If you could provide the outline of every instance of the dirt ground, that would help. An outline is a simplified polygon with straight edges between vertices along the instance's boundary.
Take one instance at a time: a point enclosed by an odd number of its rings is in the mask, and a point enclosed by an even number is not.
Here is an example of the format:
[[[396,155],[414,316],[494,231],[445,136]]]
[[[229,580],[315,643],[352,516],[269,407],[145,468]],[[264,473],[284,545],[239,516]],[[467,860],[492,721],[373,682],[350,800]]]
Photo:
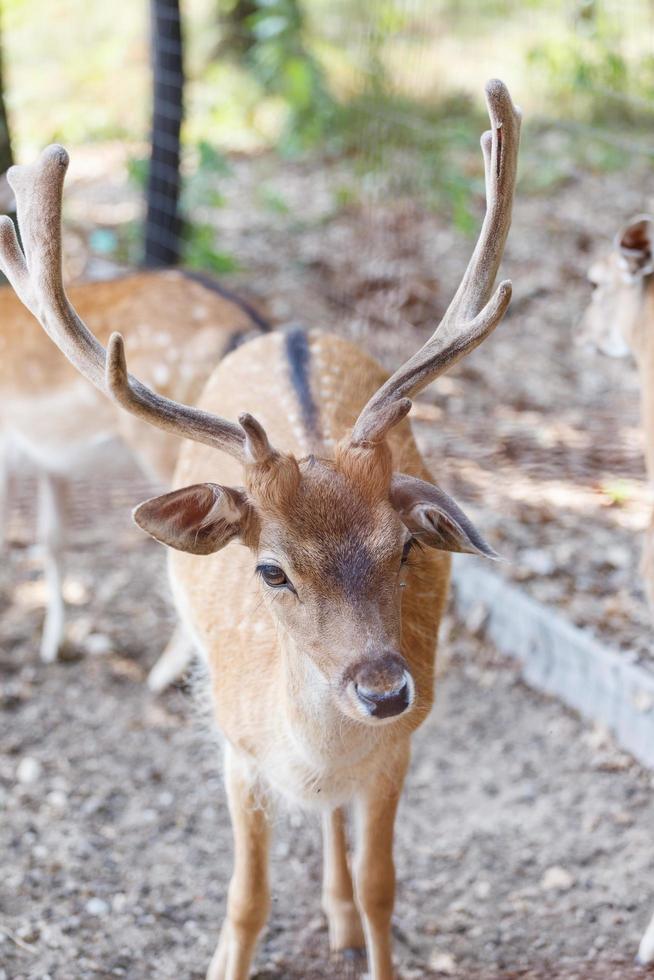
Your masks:
[[[0,976],[6,980],[65,980],[116,976],[137,980],[202,978],[218,934],[230,869],[230,831],[220,776],[220,753],[198,680],[194,696],[180,689],[154,700],[142,682],[172,626],[163,571],[163,550],[129,526],[127,500],[139,499],[145,488],[124,479],[76,487],[71,503],[112,515],[102,534],[94,521],[78,529],[70,559],[68,586],[75,642],[85,659],[45,667],[37,661],[36,638],[42,615],[38,562],[30,547],[29,511],[16,511],[11,531],[15,546],[0,606],[0,853]],[[509,978],[623,980],[644,975],[630,965],[641,933],[654,906],[652,876],[653,778],[615,748],[603,732],[589,728],[556,703],[533,694],[520,681],[515,668],[448,620],[443,633],[443,664],[436,709],[415,740],[415,755],[397,826],[398,896],[394,930],[402,980],[449,976],[474,980]],[[319,906],[320,842],[315,819],[280,811],[273,850],[273,910],[257,961],[257,980],[315,980],[346,975],[343,965],[329,960],[325,924]]]

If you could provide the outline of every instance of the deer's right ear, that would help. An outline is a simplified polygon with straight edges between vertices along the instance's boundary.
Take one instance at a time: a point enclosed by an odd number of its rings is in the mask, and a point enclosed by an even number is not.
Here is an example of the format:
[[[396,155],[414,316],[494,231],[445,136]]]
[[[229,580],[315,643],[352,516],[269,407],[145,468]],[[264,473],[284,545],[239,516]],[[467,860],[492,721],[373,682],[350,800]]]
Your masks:
[[[250,506],[242,490],[206,483],[179,489],[143,502],[133,511],[133,518],[137,525],[157,540],[175,549],[198,555],[207,555],[218,551],[243,530],[250,514]]]
[[[437,550],[475,554],[494,559],[499,557],[485,541],[474,525],[458,506],[453,499],[438,487],[423,480],[396,472],[392,477],[390,491],[390,501],[404,524],[416,537],[418,541]]]
[[[654,269],[654,219],[648,215],[642,214],[632,219],[617,235],[615,245],[618,252],[620,265],[632,280],[650,274]]]

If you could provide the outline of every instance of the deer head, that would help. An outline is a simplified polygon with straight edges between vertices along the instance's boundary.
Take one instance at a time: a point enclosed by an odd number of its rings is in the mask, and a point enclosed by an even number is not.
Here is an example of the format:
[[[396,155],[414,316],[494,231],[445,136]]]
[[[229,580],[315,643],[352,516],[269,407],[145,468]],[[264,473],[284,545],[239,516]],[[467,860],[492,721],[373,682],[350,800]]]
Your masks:
[[[214,554],[235,538],[250,550],[261,589],[282,636],[304,654],[307,666],[324,679],[343,715],[374,725],[408,712],[414,697],[414,681],[400,650],[400,616],[402,589],[410,575],[411,558],[419,547],[495,555],[452,499],[434,485],[394,470],[387,436],[410,412],[411,398],[487,337],[501,320],[511,297],[509,281],[492,291],[510,224],[521,118],[503,84],[494,80],[485,88],[492,129],[482,137],[486,177],[487,210],[479,240],[462,281],[444,317],[426,344],[393,374],[370,399],[332,458],[297,458],[273,447],[259,421],[244,413],[236,423],[162,397],[128,374],[121,335],[113,334],[106,351],[89,332],[68,302],[61,279],[61,197],[68,156],[60,146],[47,149],[34,167],[12,167],[7,178],[15,191],[24,255],[9,218],[0,221],[0,263],[16,292],[79,371],[123,408],[161,428],[228,453],[242,463],[243,483],[236,488],[207,483],[180,489],[142,503],[133,514],[138,525],[167,546],[196,555]]]
[[[640,329],[647,290],[654,267],[654,219],[647,215],[638,215],[625,225],[615,237],[612,249],[593,263],[588,272],[588,278],[593,290],[591,301],[582,318],[579,339],[580,343],[590,344],[605,355],[617,358],[627,356],[631,350],[637,353],[640,345]]]

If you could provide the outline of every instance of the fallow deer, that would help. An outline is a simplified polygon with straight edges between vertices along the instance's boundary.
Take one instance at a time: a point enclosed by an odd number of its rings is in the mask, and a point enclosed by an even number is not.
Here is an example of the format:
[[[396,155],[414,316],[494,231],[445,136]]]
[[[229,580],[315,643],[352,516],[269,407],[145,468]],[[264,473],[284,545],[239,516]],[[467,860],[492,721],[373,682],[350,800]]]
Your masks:
[[[121,437],[149,478],[169,487],[180,445],[170,434],[152,433],[150,427],[114,408],[96,389],[74,372],[8,286],[0,289],[0,391],[3,397],[0,412],[0,545],[4,545],[12,485],[11,472],[17,456],[26,457],[39,474],[38,534],[43,548],[48,597],[40,650],[43,661],[54,661],[62,644],[65,630],[65,605],[62,592],[66,538],[65,490],[72,474],[94,464],[107,439]],[[111,280],[74,286],[70,291],[71,300],[104,343],[129,314],[132,324],[126,335],[127,350],[143,375],[173,396],[187,400],[197,398],[216,362],[232,345],[267,328],[267,324],[252,307],[197,274],[172,270],[134,274]],[[150,686],[157,691],[173,679],[189,658],[189,642],[178,630],[150,675]]]
[[[579,337],[580,342],[590,343],[605,355],[618,358],[633,354],[639,371],[646,468],[650,485],[654,481],[654,218],[641,213],[630,221],[616,234],[612,249],[593,263],[588,272],[588,277],[593,289],[591,301],[583,317]],[[650,610],[654,616],[654,512],[644,536],[641,566],[641,575]],[[639,948],[638,959],[644,965],[654,962],[654,916]]]
[[[654,219],[646,215],[639,215],[633,219],[616,235],[611,251],[593,263],[587,274],[593,290],[591,301],[583,316],[579,336],[580,343],[590,343],[602,353],[612,357],[624,357],[632,353],[637,364],[640,382],[641,416],[644,433],[645,463],[650,484],[654,483],[654,278]],[[650,611],[654,616],[654,512],[644,536],[641,566],[641,576]]]
[[[322,813],[324,828],[324,905],[334,952],[366,946],[371,980],[390,980],[393,974],[390,928],[394,899],[393,831],[396,810],[409,760],[410,737],[432,707],[437,632],[447,592],[451,551],[495,555],[457,505],[432,482],[406,419],[414,396],[485,339],[501,320],[512,295],[508,280],[492,292],[510,224],[521,118],[502,82],[492,81],[485,88],[492,129],[481,138],[486,170],[487,211],[476,248],[453,301],[431,339],[390,377],[354,345],[334,336],[298,330],[257,339],[229,355],[213,373],[196,408],[167,399],[128,374],[122,338],[114,333],[106,351],[75,313],[63,289],[60,268],[60,205],[68,156],[61,147],[49,147],[34,166],[13,168],[8,176],[16,194],[24,255],[9,218],[0,223],[0,256],[3,269],[21,299],[79,371],[129,413],[186,438],[174,480],[183,487],[139,505],[135,522],[171,550],[171,580],[178,609],[208,663],[216,720],[225,738],[225,781],[235,840],[235,866],[227,897],[227,916],[208,974],[209,980],[245,980],[268,909],[267,857],[270,807],[277,796]],[[347,857],[344,811],[351,804],[359,824],[353,883]]]

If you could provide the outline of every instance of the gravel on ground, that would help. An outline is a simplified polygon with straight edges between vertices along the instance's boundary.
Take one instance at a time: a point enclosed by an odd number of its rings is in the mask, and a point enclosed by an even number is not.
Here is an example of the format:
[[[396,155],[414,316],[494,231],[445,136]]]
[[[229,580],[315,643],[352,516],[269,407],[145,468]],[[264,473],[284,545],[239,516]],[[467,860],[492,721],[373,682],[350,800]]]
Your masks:
[[[0,756],[0,976],[13,980],[126,977],[130,980],[202,978],[218,933],[231,866],[230,828],[220,777],[220,752],[200,683],[156,699],[143,682],[172,625],[164,578],[163,550],[131,529],[121,503],[107,535],[96,526],[76,535],[66,590],[73,601],[71,637],[82,659],[46,666],[37,661],[37,640],[42,614],[37,560],[21,539],[20,512],[14,523],[15,550],[0,609],[1,669]],[[397,826],[398,895],[394,929],[402,980],[448,976],[472,980],[642,977],[630,964],[654,901],[652,863],[653,777],[616,749],[605,732],[591,728],[555,702],[532,693],[521,682],[516,668],[448,618],[444,626],[436,709],[416,737],[413,763]],[[320,839],[315,817],[279,812],[272,851],[273,908],[257,961],[257,980],[309,980],[346,975],[328,956],[326,928],[320,909]],[[105,486],[92,504],[118,498],[123,491]]]

